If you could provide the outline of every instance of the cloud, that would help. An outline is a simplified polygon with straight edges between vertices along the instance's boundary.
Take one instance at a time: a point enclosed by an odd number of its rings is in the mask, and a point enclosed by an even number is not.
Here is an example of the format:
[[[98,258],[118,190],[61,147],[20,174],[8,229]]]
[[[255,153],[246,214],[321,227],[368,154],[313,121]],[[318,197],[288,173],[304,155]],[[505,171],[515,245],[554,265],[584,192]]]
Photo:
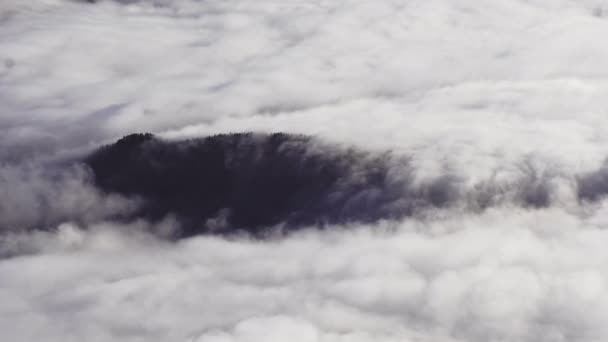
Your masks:
[[[49,341],[82,337],[92,341],[145,339],[150,340],[236,341],[273,340],[295,335],[304,341],[377,340],[446,341],[484,341],[488,339],[554,341],[575,339],[596,340],[605,336],[603,321],[606,309],[606,293],[603,274],[605,235],[594,223],[555,209],[536,211],[501,209],[478,215],[465,215],[421,222],[411,221],[393,225],[359,228],[346,231],[306,232],[278,240],[256,241],[201,237],[168,245],[109,232],[99,228],[86,232],[69,229],[79,237],[66,244],[66,232],[47,236],[46,251],[0,263],[5,314],[12,313],[11,326],[26,326],[30,329],[4,329],[13,340],[44,337]]]
[[[0,231],[18,231],[26,229],[41,229],[53,227],[62,222],[69,221],[87,223],[101,220],[105,218],[117,218],[134,210],[137,205],[137,201],[133,199],[127,199],[117,194],[106,195],[92,185],[88,171],[77,165],[69,165],[65,167],[54,166],[41,162],[34,162],[23,164],[0,164],[0,192],[4,194],[0,200]]]
[[[505,161],[513,162],[525,154],[540,153],[580,168],[595,168],[602,160],[607,128],[601,119],[607,89],[603,81],[601,65],[608,52],[590,38],[602,33],[606,22],[590,15],[591,2],[575,6],[565,0],[550,4],[537,1],[460,6],[437,0],[400,5],[386,0],[370,4],[353,1],[338,4],[295,2],[276,11],[276,2],[205,2],[183,1],[142,1],[127,6],[108,1],[92,5],[74,4],[61,1],[33,7],[35,15],[19,14],[5,28],[1,47],[3,60],[10,61],[2,80],[12,85],[2,89],[3,119],[3,147],[42,138],[42,146],[71,147],[114,139],[131,132],[146,131],[203,135],[262,129],[329,136],[337,141],[417,151],[424,161],[443,158],[473,158],[477,173],[490,172]],[[584,158],[571,157],[584,150]]]
[[[595,0],[460,2],[441,0],[412,1],[236,0],[221,1],[175,0],[101,1],[91,3],[63,0],[0,1],[0,291],[0,328],[8,341],[285,341],[605,341],[606,291],[606,160],[608,145],[606,62],[608,49],[600,42],[606,31],[605,4]],[[152,132],[168,146],[181,146],[184,139],[245,132],[306,137],[304,148],[324,165],[339,165],[345,191],[355,183],[363,198],[347,192],[340,198],[381,205],[423,198],[428,208],[414,215],[388,215],[391,220],[336,220],[323,229],[309,221],[292,234],[255,239],[244,236],[199,236],[170,242],[161,237],[175,233],[181,222],[175,214],[154,221],[133,215],[142,203],[135,198],[109,194],[94,185],[94,173],[71,162],[131,132]],[[391,180],[375,190],[366,179],[376,167]],[[207,223],[216,228],[231,224],[229,212],[222,211]],[[436,193],[449,199],[447,205],[432,203]],[[366,214],[353,206],[350,215]]]
[[[550,341],[578,339],[593,341],[607,336],[603,324],[605,310],[604,258],[606,203],[599,188],[587,184],[603,177],[604,169],[578,178],[583,186],[569,188],[571,196],[582,196],[573,208],[556,196],[565,181],[550,169],[540,174],[530,160],[520,166],[522,180],[512,183],[490,182],[456,192],[452,207],[435,204],[427,214],[381,221],[360,220],[325,226],[325,230],[301,229],[286,236],[269,234],[254,240],[246,236],[195,237],[171,242],[160,238],[179,230],[179,221],[170,216],[155,223],[141,219],[125,224],[102,220],[116,214],[103,212],[108,197],[70,163],[57,174],[26,174],[25,179],[10,179],[3,184],[30,188],[9,190],[13,202],[22,203],[20,210],[5,210],[17,219],[43,220],[49,216],[28,217],[29,210],[37,207],[18,197],[36,190],[30,197],[59,203],[45,211],[58,215],[89,215],[78,224],[66,222],[45,230],[4,232],[0,237],[0,295],[6,303],[0,314],[10,316],[12,330],[1,326],[12,340],[84,338],[93,341],[117,340],[252,341],[281,340],[294,335],[303,341],[484,341],[488,339]],[[101,166],[122,166],[127,174],[145,161],[141,178],[168,167],[176,171],[201,161],[207,168],[213,167],[206,149],[213,147],[227,155],[217,162],[221,165],[231,159],[235,168],[225,174],[254,173],[287,157],[290,164],[298,166],[306,160],[314,160],[312,170],[339,165],[337,188],[347,192],[345,199],[354,200],[348,187],[370,192],[376,184],[367,180],[367,173],[377,169],[402,181],[410,172],[386,156],[379,160],[360,151],[347,152],[304,136],[240,134],[185,141],[163,141],[151,135],[132,135],[93,154]],[[425,200],[431,189],[398,193],[390,201]],[[109,207],[123,213],[133,204],[123,199]],[[138,191],[151,191],[157,181],[162,187],[176,182],[159,178]],[[492,205],[475,209],[462,203],[476,203],[487,197]],[[187,183],[206,174],[198,172],[193,178],[178,177]],[[266,151],[274,140],[277,154]],[[372,208],[384,201],[372,196]],[[288,181],[297,175],[282,170]],[[62,195],[73,199],[63,206]],[[297,227],[287,219],[287,230]],[[593,198],[585,189],[597,189]],[[243,162],[257,156],[253,164]],[[244,208],[255,208],[255,200]],[[182,165],[175,158],[187,158]],[[388,188],[379,193],[388,197]],[[440,188],[451,186],[438,182]],[[13,221],[17,227],[26,223]]]

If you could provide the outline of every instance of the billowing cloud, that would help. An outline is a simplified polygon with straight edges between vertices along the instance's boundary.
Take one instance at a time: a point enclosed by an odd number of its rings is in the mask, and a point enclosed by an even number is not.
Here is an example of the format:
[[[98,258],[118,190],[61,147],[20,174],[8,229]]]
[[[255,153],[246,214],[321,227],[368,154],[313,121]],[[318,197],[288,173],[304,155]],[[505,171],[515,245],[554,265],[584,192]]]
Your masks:
[[[6,260],[0,264],[2,293],[5,336],[14,340],[44,339],[51,341],[82,338],[93,341],[119,340],[250,341],[281,340],[291,338],[304,341],[484,341],[488,339],[538,341],[597,340],[606,336],[604,317],[607,309],[605,277],[606,237],[598,223],[567,214],[558,209],[535,211],[516,209],[490,210],[482,215],[467,215],[416,222],[320,232],[306,232],[278,240],[252,241],[202,237],[168,245],[136,235],[128,237],[114,231],[125,227],[92,227],[85,233],[72,226],[62,226],[57,234],[27,240],[46,247],[34,255]]]
[[[608,337],[604,322],[608,307],[606,239],[608,182],[607,49],[601,42],[608,31],[608,8],[601,0],[453,1],[197,0],[5,0],[0,2],[0,304],[0,331],[9,341],[485,341],[602,341]],[[175,184],[211,184],[213,176],[197,172],[222,163],[242,180],[237,189],[241,213],[265,206],[263,189],[286,190],[276,200],[287,209],[277,216],[270,209],[256,227],[269,232],[263,238],[233,234],[167,239],[184,227],[182,206],[165,206],[154,216],[146,206],[164,204],[158,188],[179,196]],[[141,157],[151,152],[152,158],[92,165],[86,155],[132,132],[153,132],[161,149],[134,152]],[[192,202],[208,197],[215,209],[201,214],[204,233],[235,229],[234,201],[216,201],[203,191]],[[279,131],[284,142],[279,154],[252,159]],[[99,168],[128,180],[113,188],[100,180]],[[204,149],[219,138],[222,157],[211,163]],[[155,184],[126,191],[124,185],[149,175]],[[193,176],[164,179],[165,170],[197,170]],[[324,187],[317,184],[323,167],[333,171]],[[304,210],[307,220],[294,220],[295,211]],[[281,160],[276,174],[262,172]],[[277,225],[293,233],[275,235]],[[323,202],[332,193],[337,202]]]

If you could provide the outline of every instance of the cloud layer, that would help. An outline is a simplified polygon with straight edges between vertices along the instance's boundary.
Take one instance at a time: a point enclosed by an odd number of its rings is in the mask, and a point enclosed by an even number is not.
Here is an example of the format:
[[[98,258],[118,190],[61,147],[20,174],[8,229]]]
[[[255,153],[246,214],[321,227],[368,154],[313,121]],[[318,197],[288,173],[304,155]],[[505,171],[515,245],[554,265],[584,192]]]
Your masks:
[[[601,0],[453,1],[269,0],[143,0],[131,1],[5,0],[0,2],[0,317],[1,336],[10,341],[475,341],[604,341],[608,336],[604,322],[608,307],[606,239],[608,178],[604,159],[608,156],[608,70],[605,66],[608,50],[601,41],[608,31],[608,8]],[[340,176],[363,178],[361,190],[371,196],[376,191],[365,180],[375,166],[391,180],[377,193],[393,204],[406,197],[403,184],[419,198],[429,198],[433,184],[447,191],[450,205],[434,205],[417,215],[387,215],[391,220],[335,220],[321,232],[314,220],[306,222],[296,234],[255,239],[241,236],[200,236],[171,242],[160,238],[180,228],[179,219],[170,215],[153,221],[144,215],[121,221],[141,209],[141,198],[111,194],[96,186],[91,169],[71,163],[128,133],[150,131],[174,147],[182,140],[235,132],[284,133],[306,138],[305,149],[325,165],[341,165]]]
[[[597,223],[566,214],[559,210],[532,211],[503,209],[472,215],[386,226],[360,227],[345,231],[310,232],[275,241],[228,240],[206,237],[191,239],[169,245],[135,235],[127,237],[115,230],[123,227],[95,226],[85,233],[72,226],[63,225],[56,234],[28,238],[29,243],[42,246],[34,256],[13,259],[0,263],[3,307],[5,337],[21,341],[36,339],[59,341],[67,339],[108,340],[260,341],[294,339],[304,341],[485,341],[489,339],[512,341],[596,341],[606,336],[604,318],[607,310],[605,234]]]

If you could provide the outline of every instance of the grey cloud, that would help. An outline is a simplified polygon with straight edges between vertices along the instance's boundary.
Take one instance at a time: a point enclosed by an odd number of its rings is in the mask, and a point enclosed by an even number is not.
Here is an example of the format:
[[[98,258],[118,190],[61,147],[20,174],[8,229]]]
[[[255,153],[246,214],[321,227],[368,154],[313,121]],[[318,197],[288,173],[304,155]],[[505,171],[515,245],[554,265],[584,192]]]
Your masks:
[[[0,227],[2,232],[19,231],[30,229],[47,229],[65,221],[70,221],[84,223],[96,221],[106,218],[119,217],[121,213],[127,213],[135,208],[137,204],[135,200],[128,200],[118,195],[105,195],[91,184],[90,175],[86,169],[75,165],[60,168],[46,163],[31,162],[23,164],[0,164],[0,191],[3,195],[0,199]]]

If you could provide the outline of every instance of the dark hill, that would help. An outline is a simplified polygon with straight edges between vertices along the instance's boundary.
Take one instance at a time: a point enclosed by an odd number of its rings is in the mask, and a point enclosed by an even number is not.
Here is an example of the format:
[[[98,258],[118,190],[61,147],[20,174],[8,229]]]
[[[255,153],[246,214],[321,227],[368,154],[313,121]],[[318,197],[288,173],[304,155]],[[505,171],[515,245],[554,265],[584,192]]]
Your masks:
[[[271,226],[284,224],[285,229],[296,229],[304,226],[359,222],[365,223],[408,215],[418,206],[440,206],[447,202],[448,192],[440,186],[414,196],[406,196],[407,183],[390,179],[386,155],[373,156],[351,149],[329,147],[307,136],[283,134],[258,134],[246,133],[220,135],[184,141],[166,141],[149,134],[131,134],[113,144],[101,148],[85,160],[93,172],[96,185],[105,191],[143,198],[143,205],[135,216],[154,221],[173,213],[182,227],[182,236],[211,232],[228,233],[241,230],[256,234]]]

